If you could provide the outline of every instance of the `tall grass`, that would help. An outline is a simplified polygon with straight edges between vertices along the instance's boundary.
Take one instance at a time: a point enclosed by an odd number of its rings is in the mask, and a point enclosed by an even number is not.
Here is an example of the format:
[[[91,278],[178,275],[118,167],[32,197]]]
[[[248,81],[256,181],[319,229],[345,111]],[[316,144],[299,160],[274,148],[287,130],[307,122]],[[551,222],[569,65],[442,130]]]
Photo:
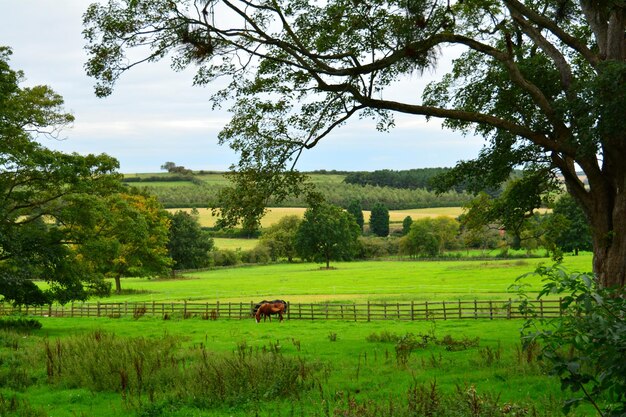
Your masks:
[[[5,359],[0,362],[0,371],[9,366],[5,358],[15,355],[15,367],[25,373],[31,384],[1,390],[7,409],[23,410],[1,415],[32,415],[45,406],[49,414],[59,417],[88,416],[268,416],[463,416],[559,415],[559,383],[546,377],[536,354],[521,351],[516,328],[520,323],[464,321],[405,323],[288,322],[259,325],[252,321],[159,320],[144,317],[137,319],[46,319],[39,336],[10,341],[0,351]],[[14,341],[22,354],[14,355]]]
[[[124,402],[132,404],[163,402],[185,402],[201,408],[227,405],[232,406],[244,403],[257,403],[269,398],[298,396],[311,386],[312,366],[301,358],[283,356],[276,344],[261,349],[249,347],[241,342],[233,354],[217,354],[202,344],[192,348],[181,349],[180,339],[165,335],[159,338],[127,337],[117,337],[112,333],[99,331],[52,341],[45,339],[44,344],[46,370],[49,382],[56,386],[64,388],[85,388],[95,392],[111,391],[119,393]]]

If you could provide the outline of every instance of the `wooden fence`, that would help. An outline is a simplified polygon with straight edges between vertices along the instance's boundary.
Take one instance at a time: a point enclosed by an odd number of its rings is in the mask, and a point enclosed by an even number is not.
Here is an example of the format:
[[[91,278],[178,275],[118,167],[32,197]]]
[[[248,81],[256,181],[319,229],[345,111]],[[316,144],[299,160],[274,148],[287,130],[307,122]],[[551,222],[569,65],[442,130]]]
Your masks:
[[[478,319],[515,319],[527,317],[520,310],[521,301],[517,300],[499,301],[468,301],[458,300],[452,301],[388,302],[373,302],[348,304],[328,303],[289,303],[284,318],[288,320],[332,320],[357,321],[402,320],[406,321],[421,320]],[[19,311],[28,315],[52,317],[105,317],[116,318],[128,316],[140,317],[144,315],[165,318],[188,318],[197,317],[214,320],[221,319],[248,319],[252,317],[251,313],[254,303],[218,302],[213,303],[185,302],[170,302],[76,303],[16,309],[11,306],[0,303],[0,315],[8,314]],[[544,300],[534,303],[534,311],[537,316],[544,318],[555,318],[561,315],[560,300]]]

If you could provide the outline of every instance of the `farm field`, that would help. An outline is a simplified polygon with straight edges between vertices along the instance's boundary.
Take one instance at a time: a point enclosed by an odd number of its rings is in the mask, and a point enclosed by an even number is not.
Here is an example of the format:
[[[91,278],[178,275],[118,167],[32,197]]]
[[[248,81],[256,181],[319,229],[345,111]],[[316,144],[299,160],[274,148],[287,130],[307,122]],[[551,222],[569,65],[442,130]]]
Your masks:
[[[401,223],[406,216],[411,216],[415,220],[426,217],[431,217],[446,216],[455,218],[462,214],[463,210],[461,207],[443,207],[439,208],[432,208],[401,210],[389,210],[390,223]],[[302,217],[306,209],[295,207],[278,207],[276,208],[269,208],[267,213],[261,220],[261,227],[268,227],[276,223],[283,217],[289,215],[297,215]],[[202,227],[211,227],[215,226],[216,216],[213,216],[211,210],[207,208],[198,208],[198,219]],[[365,224],[369,223],[370,211],[363,210]],[[166,209],[172,213],[180,210],[188,212],[192,212],[192,208],[183,208],[181,209]]]
[[[548,258],[467,261],[379,261],[334,263],[331,270],[321,270],[319,264],[302,263],[226,268],[190,273],[176,279],[166,279],[150,280],[138,278],[127,278],[122,280],[122,287],[128,294],[114,295],[102,301],[217,301],[248,302],[268,298],[280,298],[295,302],[329,302],[336,301],[357,302],[368,301],[441,300],[445,301],[482,299],[489,300],[505,300],[515,295],[507,290],[517,277],[532,271],[540,264],[551,264]],[[564,266],[573,271],[587,271],[591,269],[591,254],[565,257]],[[531,276],[527,280],[532,291],[538,291],[541,285],[539,277]]]
[[[236,249],[245,250],[249,250],[254,248],[258,243],[258,239],[252,238],[213,238],[215,248],[219,249],[238,250]]]

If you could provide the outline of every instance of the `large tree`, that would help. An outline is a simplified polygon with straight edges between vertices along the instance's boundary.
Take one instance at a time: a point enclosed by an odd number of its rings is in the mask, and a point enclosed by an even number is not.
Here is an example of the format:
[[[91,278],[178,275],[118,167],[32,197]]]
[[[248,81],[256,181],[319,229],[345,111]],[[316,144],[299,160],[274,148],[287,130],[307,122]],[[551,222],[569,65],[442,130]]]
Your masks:
[[[624,115],[626,104],[626,6],[623,1],[565,0],[469,0],[454,2],[439,0],[331,0],[319,3],[290,0],[112,0],[107,4],[91,4],[84,17],[88,54],[87,72],[99,80],[95,90],[100,97],[109,94],[120,75],[141,61],[153,61],[172,55],[175,70],[197,65],[196,84],[207,84],[223,75],[231,76],[232,83],[214,96],[216,102],[235,97],[232,120],[219,138],[241,153],[240,170],[255,169],[270,187],[256,186],[256,191],[271,190],[275,175],[296,162],[302,150],[312,148],[352,117],[375,117],[381,130],[393,125],[392,112],[443,118],[447,127],[484,136],[489,141],[476,160],[463,162],[456,171],[456,179],[472,174],[474,190],[496,185],[508,177],[513,167],[521,166],[530,176],[542,175],[548,183],[559,174],[587,216],[593,231],[594,270],[602,286],[624,286],[626,275],[626,134]],[[440,51],[451,45],[462,51],[449,72],[424,90],[421,101],[414,95],[402,102],[391,88],[399,79],[409,79],[436,65]],[[577,171],[582,170],[589,184],[584,183]],[[527,192],[540,193],[542,186]]]
[[[299,226],[295,236],[295,248],[302,258],[326,262],[326,268],[330,267],[330,260],[348,260],[354,257],[357,247],[357,239],[360,234],[359,228],[353,216],[337,206],[322,202],[316,204],[305,211],[303,219]]]
[[[23,72],[12,70],[9,64],[11,49],[0,46],[0,295],[6,300],[19,304],[42,304],[57,301],[84,300],[91,293],[109,292],[100,274],[90,268],[77,253],[76,248],[85,242],[83,231],[88,227],[88,213],[94,210],[93,202],[121,188],[120,175],[116,173],[118,162],[109,156],[67,154],[47,149],[36,140],[57,137],[60,129],[73,121],[73,116],[63,110],[63,98],[47,86],[21,87]],[[33,280],[45,280],[48,284],[46,290],[35,284]]]
[[[99,200],[100,210],[92,211],[90,217],[91,228],[85,234],[94,233],[79,249],[81,256],[89,262],[92,269],[114,280],[116,293],[121,293],[121,278],[158,276],[168,273],[173,262],[169,254],[167,246],[169,239],[170,218],[156,198],[134,189],[125,192],[114,194]]]

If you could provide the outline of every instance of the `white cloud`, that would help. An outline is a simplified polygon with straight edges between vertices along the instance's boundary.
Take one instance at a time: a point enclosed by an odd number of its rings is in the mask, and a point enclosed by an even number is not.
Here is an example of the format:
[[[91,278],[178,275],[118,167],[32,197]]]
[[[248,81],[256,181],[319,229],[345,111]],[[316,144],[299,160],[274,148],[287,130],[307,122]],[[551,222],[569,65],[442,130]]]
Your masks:
[[[82,0],[0,0],[0,40],[15,50],[11,62],[12,68],[24,70],[29,85],[49,84],[66,99],[66,108],[75,114],[76,120],[73,128],[62,133],[68,140],[44,142],[47,146],[67,152],[92,153],[106,153],[120,159],[123,172],[156,171],[163,162],[170,160],[193,169],[225,169],[237,159],[229,148],[217,146],[217,133],[229,120],[226,111],[212,111],[208,96],[218,87],[197,88],[192,86],[192,71],[177,73],[171,70],[168,62],[140,65],[121,77],[112,96],[105,99],[97,99],[93,93],[93,81],[85,75],[83,67],[86,57],[83,49],[82,16],[89,2]],[[314,149],[303,154],[298,169],[343,169],[350,170],[414,168],[424,166],[449,166],[459,159],[466,159],[475,156],[483,141],[441,129],[441,122],[433,118],[429,123],[422,116],[396,115],[396,127],[389,133],[376,132],[373,120],[354,120],[333,132]],[[428,71],[423,76],[413,75],[385,92],[385,98],[413,100],[418,103],[421,89],[434,75]],[[444,66],[449,64],[450,59],[447,53],[441,59]]]

